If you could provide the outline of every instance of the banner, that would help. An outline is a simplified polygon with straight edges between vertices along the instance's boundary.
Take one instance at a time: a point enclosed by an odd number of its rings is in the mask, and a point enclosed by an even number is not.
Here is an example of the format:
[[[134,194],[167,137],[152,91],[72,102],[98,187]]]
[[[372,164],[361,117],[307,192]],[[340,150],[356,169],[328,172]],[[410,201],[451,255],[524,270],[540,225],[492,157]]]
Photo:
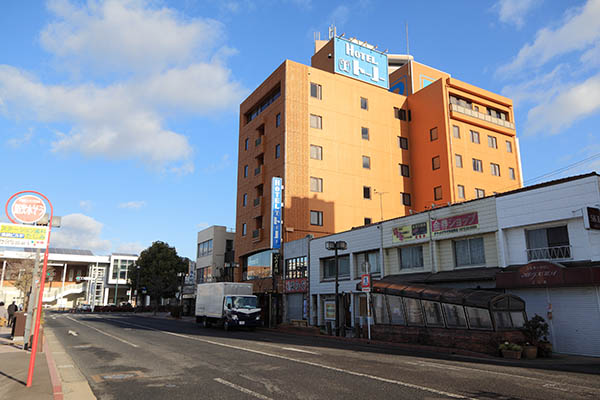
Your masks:
[[[406,225],[393,228],[392,233],[393,234],[392,241],[394,243],[401,243],[413,240],[427,238],[429,233],[427,221],[410,225]]]
[[[478,228],[478,213],[476,212],[434,220],[432,220],[431,225],[432,232],[434,236],[445,234],[465,231]]]
[[[0,223],[0,246],[8,247],[27,248],[34,248],[45,249],[48,237],[48,228],[44,226],[35,226],[12,224],[4,223]]]

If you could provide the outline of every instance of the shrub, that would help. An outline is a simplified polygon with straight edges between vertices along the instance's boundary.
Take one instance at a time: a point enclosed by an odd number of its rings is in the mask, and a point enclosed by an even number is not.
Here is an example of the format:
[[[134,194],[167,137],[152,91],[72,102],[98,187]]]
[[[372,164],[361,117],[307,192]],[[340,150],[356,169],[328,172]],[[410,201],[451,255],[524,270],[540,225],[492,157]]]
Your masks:
[[[522,329],[522,330],[528,341],[537,346],[540,342],[548,342],[547,336],[549,331],[549,327],[544,318],[536,314],[534,317],[526,321]]]
[[[505,350],[518,351],[522,351],[522,346],[519,345],[514,343],[505,342],[499,345],[499,350]]]

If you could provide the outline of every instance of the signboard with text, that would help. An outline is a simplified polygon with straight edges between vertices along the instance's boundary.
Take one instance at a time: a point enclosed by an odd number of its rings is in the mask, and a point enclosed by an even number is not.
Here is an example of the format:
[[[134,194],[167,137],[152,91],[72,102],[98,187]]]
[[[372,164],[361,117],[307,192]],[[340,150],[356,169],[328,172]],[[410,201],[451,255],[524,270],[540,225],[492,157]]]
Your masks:
[[[327,320],[335,320],[336,315],[335,308],[335,301],[329,300],[324,302],[324,319]]]
[[[12,204],[11,208],[12,216],[18,221],[22,223],[34,223],[42,219],[46,212],[46,206],[43,200],[38,196],[30,194],[26,194],[16,198]]]
[[[587,207],[584,211],[584,225],[585,229],[600,230],[600,209],[591,207]]]
[[[308,291],[308,282],[307,278],[298,278],[294,279],[291,279],[285,280],[285,293],[304,293]]]
[[[35,226],[14,224],[0,223],[0,246],[24,248],[32,248],[45,249],[47,244],[48,236],[48,227],[42,226]]]
[[[388,89],[389,84],[388,79],[388,62],[387,55],[378,51],[363,45],[358,41],[352,41],[337,37],[334,40],[334,53],[335,57],[334,64],[334,69],[335,73],[340,74],[382,87]]]
[[[432,220],[431,225],[432,234],[435,236],[465,231],[478,228],[478,212],[473,212],[471,213],[455,216],[434,220]]]
[[[371,278],[369,274],[363,274],[361,277],[361,288],[363,292],[370,292],[371,290]]]
[[[398,226],[391,231],[393,235],[392,240],[393,243],[400,243],[409,241],[413,240],[422,239],[427,237],[429,232],[427,222],[422,222],[409,225]]]
[[[282,217],[282,178],[278,177],[272,177],[271,194],[271,237],[270,244],[272,249],[277,249],[281,248],[282,231],[281,227],[282,223],[281,219]]]

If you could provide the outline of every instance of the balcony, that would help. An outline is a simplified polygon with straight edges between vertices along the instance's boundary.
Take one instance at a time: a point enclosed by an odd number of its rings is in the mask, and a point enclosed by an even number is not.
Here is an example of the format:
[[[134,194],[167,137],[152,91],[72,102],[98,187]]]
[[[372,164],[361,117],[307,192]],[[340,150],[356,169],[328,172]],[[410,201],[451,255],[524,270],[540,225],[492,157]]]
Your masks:
[[[528,261],[551,260],[555,261],[560,260],[568,260],[572,259],[572,245],[562,245],[564,246],[559,246],[540,248],[526,249],[527,257]]]
[[[473,117],[502,127],[514,130],[515,128],[515,124],[500,118],[493,117],[487,114],[482,113],[460,105],[450,103],[450,111],[459,113]]]

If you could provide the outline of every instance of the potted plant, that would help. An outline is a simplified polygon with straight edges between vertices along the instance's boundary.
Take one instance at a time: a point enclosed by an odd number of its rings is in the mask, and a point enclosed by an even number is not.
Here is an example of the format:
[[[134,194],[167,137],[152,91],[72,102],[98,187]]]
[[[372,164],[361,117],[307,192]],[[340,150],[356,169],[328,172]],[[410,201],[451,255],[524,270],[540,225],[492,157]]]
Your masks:
[[[529,343],[537,348],[536,352],[536,356],[538,355],[542,357],[550,357],[552,353],[552,345],[548,340],[549,327],[544,318],[536,314],[534,317],[526,321],[522,330]],[[534,350],[529,350],[531,356]]]
[[[508,342],[503,342],[505,343],[500,344],[499,349],[501,351],[503,358],[517,359],[517,360],[521,358],[522,348],[523,347],[517,344]]]
[[[537,346],[533,345],[528,342],[526,342],[526,343],[523,347],[523,355],[525,359],[533,359],[537,358],[538,348]]]

